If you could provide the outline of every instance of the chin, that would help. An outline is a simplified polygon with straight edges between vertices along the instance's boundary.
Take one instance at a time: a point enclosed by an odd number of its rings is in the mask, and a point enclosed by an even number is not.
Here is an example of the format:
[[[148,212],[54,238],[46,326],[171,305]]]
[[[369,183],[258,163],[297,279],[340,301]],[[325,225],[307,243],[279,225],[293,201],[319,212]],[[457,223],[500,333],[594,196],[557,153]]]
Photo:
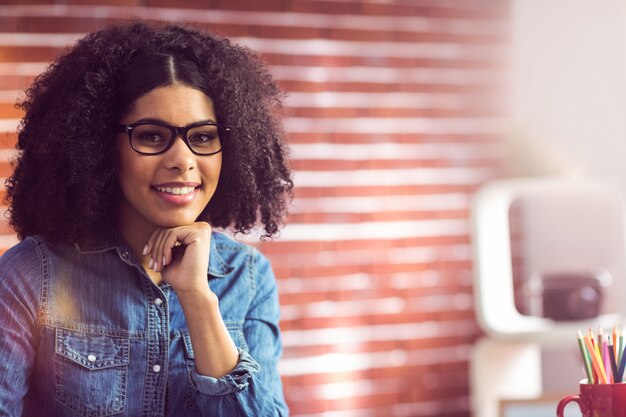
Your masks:
[[[159,227],[164,228],[171,228],[189,225],[194,223],[196,220],[190,217],[191,218],[178,218],[174,219],[170,218],[164,219],[159,219],[153,223]]]

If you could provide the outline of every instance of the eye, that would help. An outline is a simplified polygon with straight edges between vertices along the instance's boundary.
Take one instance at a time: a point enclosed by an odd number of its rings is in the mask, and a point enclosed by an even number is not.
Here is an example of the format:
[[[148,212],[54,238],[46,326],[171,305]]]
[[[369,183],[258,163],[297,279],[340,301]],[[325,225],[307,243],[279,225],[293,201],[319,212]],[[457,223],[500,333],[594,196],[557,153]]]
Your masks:
[[[162,147],[168,140],[170,134],[169,130],[161,126],[153,125],[140,125],[133,130],[132,139],[133,143],[137,146],[144,147]]]
[[[190,144],[195,147],[202,147],[204,148],[217,146],[215,145],[219,143],[219,139],[217,127],[212,125],[205,126],[201,126],[190,131],[188,135],[188,140]]]
[[[216,134],[212,132],[203,132],[201,133],[194,133],[193,136],[192,136],[188,138],[189,142],[195,144],[195,145],[199,145],[216,140],[217,138],[218,140],[217,134]]]
[[[145,132],[135,137],[139,140],[145,143],[159,143],[163,141],[163,137],[157,132]]]

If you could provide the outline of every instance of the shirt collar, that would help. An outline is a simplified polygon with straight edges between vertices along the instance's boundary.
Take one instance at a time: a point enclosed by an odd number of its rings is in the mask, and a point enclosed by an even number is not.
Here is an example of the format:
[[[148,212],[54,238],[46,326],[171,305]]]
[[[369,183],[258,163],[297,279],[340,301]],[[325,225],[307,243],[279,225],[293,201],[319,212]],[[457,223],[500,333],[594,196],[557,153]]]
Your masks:
[[[80,253],[87,254],[103,253],[112,250],[116,250],[118,254],[124,261],[128,262],[130,258],[137,262],[130,249],[119,233],[116,233],[114,237],[109,240],[96,243],[75,243],[75,247]],[[210,277],[220,278],[229,274],[235,268],[226,263],[220,253],[215,237],[216,232],[212,233],[208,272]]]
[[[209,261],[209,266],[208,271],[209,275],[218,278],[224,277],[232,272],[234,268],[233,266],[226,263],[223,258],[218,248],[216,236],[217,232],[212,232],[211,245]]]

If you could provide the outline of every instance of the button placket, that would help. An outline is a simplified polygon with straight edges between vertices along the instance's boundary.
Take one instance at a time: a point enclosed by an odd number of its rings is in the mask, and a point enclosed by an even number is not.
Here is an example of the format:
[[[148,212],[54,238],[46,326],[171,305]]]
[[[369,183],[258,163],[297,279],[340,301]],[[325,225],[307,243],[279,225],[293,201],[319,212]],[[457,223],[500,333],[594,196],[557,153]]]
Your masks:
[[[151,280],[145,269],[139,263],[135,264],[143,280],[144,294],[144,304],[148,318],[146,330],[146,353],[144,365],[148,374],[145,375],[144,382],[143,399],[150,404],[150,415],[165,415],[169,348],[169,337],[170,333],[169,326],[168,289],[166,285],[155,285]]]

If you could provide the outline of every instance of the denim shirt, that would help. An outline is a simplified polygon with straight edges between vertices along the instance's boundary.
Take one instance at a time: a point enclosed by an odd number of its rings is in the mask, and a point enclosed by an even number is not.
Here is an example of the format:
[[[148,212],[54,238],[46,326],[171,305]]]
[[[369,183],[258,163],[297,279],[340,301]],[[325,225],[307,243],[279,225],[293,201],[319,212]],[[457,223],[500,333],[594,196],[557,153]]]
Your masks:
[[[237,242],[222,234],[213,231],[208,276],[210,288],[219,297],[219,306],[227,328],[239,351],[239,362],[233,371],[219,379],[199,374],[195,369],[193,350],[183,311],[175,292],[168,284],[154,285],[127,245],[121,242],[89,248],[67,245],[52,245],[37,237],[29,237],[7,251],[0,259],[0,416],[55,416],[64,417],[145,416],[229,416],[288,416],[277,365],[282,349],[278,324],[279,312],[276,282],[268,260],[255,249]]]

